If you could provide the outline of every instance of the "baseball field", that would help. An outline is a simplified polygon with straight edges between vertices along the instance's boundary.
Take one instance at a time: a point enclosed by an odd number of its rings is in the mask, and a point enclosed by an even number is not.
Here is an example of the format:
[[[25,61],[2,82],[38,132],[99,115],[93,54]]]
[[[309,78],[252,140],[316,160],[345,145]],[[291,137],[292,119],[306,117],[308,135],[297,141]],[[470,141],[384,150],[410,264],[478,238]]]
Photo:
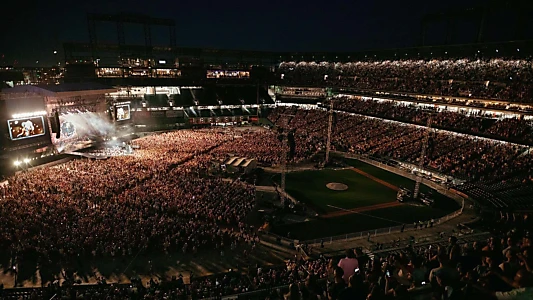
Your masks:
[[[318,213],[319,217],[308,222],[290,224],[274,227],[272,232],[285,236],[289,233],[291,237],[302,240],[313,239],[405,224],[441,217],[460,208],[455,201],[440,194],[435,191],[431,191],[435,204],[431,207],[421,205],[403,204],[395,200],[398,188],[403,187],[413,190],[415,182],[409,179],[373,166],[357,160],[346,160],[349,167],[338,169],[332,169],[312,170],[288,173],[286,179],[286,190],[290,196],[305,204]],[[430,188],[422,185],[421,192],[426,193],[430,192]]]

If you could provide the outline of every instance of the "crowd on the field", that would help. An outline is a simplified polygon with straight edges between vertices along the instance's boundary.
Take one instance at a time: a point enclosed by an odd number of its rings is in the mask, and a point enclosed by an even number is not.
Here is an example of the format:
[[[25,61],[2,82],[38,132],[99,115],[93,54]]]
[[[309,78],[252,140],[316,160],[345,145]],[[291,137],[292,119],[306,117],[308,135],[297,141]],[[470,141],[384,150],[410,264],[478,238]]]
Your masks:
[[[58,166],[19,173],[13,177],[5,190],[6,200],[0,202],[0,216],[3,226],[0,236],[0,247],[18,253],[36,253],[44,256],[85,254],[98,255],[123,255],[146,249],[195,251],[230,244],[237,239],[249,240],[254,238],[243,225],[245,214],[252,209],[254,197],[253,189],[242,183],[230,183],[205,176],[212,160],[231,154],[258,159],[263,164],[279,164],[281,155],[288,148],[279,140],[280,132],[263,130],[236,133],[216,130],[179,131],[154,135],[134,141],[135,154],[96,161],[86,159],[74,160]],[[532,186],[533,180],[533,157],[526,147],[438,131],[427,134],[427,129],[362,116],[338,113],[333,130],[332,147],[336,150],[418,164],[423,141],[427,138],[428,144],[424,165],[445,174],[486,184],[507,182],[516,191]],[[324,149],[326,142],[328,112],[321,109],[300,109],[296,107],[277,107],[269,117],[277,126],[295,132],[294,162],[299,162]]]
[[[453,59],[412,60],[361,61],[344,63],[314,62],[284,62],[280,64],[278,71],[281,81],[287,84],[334,86],[340,86],[371,90],[398,91],[436,95],[442,95],[505,100],[515,102],[533,102],[533,89],[531,83],[533,79],[533,69],[531,60],[492,59],[488,60]]]
[[[0,201],[0,244],[1,252],[19,256],[34,255],[44,258],[87,256],[110,256],[131,255],[141,251],[173,251],[194,252],[204,249],[215,249],[241,242],[252,242],[257,239],[242,220],[254,205],[254,188],[239,182],[233,183],[214,178],[204,178],[200,172],[202,160],[197,161],[190,159],[224,142],[227,136],[216,131],[179,131],[142,138],[133,142],[141,148],[132,155],[115,157],[103,160],[78,159],[58,166],[22,172],[11,178],[5,192],[6,198]]]
[[[364,116],[351,114],[348,112],[360,112],[353,108],[361,106],[367,113],[426,125],[430,112],[417,114],[415,110],[391,108],[388,104],[377,104],[365,101],[361,104],[352,105],[354,100],[344,99],[337,103],[339,110],[348,111],[335,113],[331,144],[333,150],[366,155],[419,165],[422,145],[427,138],[427,147],[423,166],[439,173],[474,182],[479,182],[489,186],[494,185],[502,197],[527,197],[533,186],[533,154],[528,146],[496,141],[474,136],[439,130],[432,130],[428,133],[427,127],[418,127],[403,123]],[[328,128],[328,113],[325,109],[305,108],[294,106],[278,106],[272,110],[269,116],[275,127],[294,132],[296,144],[294,162],[305,160],[326,147]],[[255,158],[264,164],[279,164],[281,155],[286,150],[278,139],[279,134],[276,130],[254,132],[229,142],[214,150],[218,154],[228,153]],[[474,117],[462,118],[457,113],[437,112],[431,114],[433,127],[469,128],[468,132],[475,133],[484,128],[485,133],[498,133],[502,139],[508,134],[518,136],[524,141],[531,138],[531,129],[526,121],[513,120],[479,121]]]
[[[328,129],[328,112],[323,109],[304,109],[293,106],[276,107],[269,116],[277,130],[184,130],[152,135],[133,141],[134,154],[101,160],[79,159],[56,166],[22,172],[10,178],[0,205],[0,255],[15,255],[19,260],[32,255],[51,261],[66,257],[132,256],[140,252],[179,252],[190,253],[256,243],[258,238],[253,229],[246,225],[244,220],[255,204],[255,189],[240,181],[229,182],[207,175],[213,161],[229,155],[243,156],[256,159],[266,165],[277,165],[282,161],[281,156],[288,148],[280,136],[290,131],[294,132],[295,146],[293,162],[302,162],[325,148]],[[331,299],[382,299],[387,292],[392,298],[405,299],[409,288],[421,287],[423,281],[432,286],[439,299],[456,299],[453,291],[468,292],[469,283],[473,281],[483,284],[492,280],[505,281],[517,274],[525,278],[509,284],[521,287],[531,284],[523,269],[531,271],[530,238],[525,231],[516,231],[505,242],[509,246],[506,253],[497,239],[483,245],[418,248],[371,261],[360,251],[339,262],[323,258],[307,261],[295,260],[282,267],[256,267],[245,276],[236,272],[191,280],[191,285],[168,286],[153,281],[149,287],[125,288],[99,288],[87,291],[80,299],[115,299],[134,294],[145,299],[171,299],[188,295],[194,298],[216,297],[291,284],[287,296],[272,290],[271,298],[314,299],[327,297]],[[449,175],[489,185],[496,182],[517,190],[533,186],[533,155],[523,146],[441,131],[429,131],[425,128],[364,116],[337,112],[332,130],[332,149],[418,164],[423,141],[427,139],[428,147],[423,165]],[[365,112],[400,120],[423,124],[431,113],[434,124],[444,127],[468,128],[472,132],[531,137],[531,132],[521,131],[520,121],[504,120],[492,122],[490,126],[449,113],[423,112],[412,113],[410,109],[371,102],[344,99],[339,102],[339,110]],[[351,271],[355,263],[352,256],[358,258],[358,275]],[[488,284],[484,287],[505,291],[504,286]],[[449,296],[443,296],[442,291],[451,291]]]
[[[395,101],[381,101],[362,99],[359,97],[337,97],[334,102],[334,107],[340,110],[379,117],[426,126],[431,116],[431,126],[475,135],[482,135],[518,143],[533,144],[533,121],[524,119],[512,118],[497,118],[491,115],[481,115],[481,111],[477,110],[469,114],[465,111],[458,111],[442,110],[438,111],[434,108],[420,105],[400,103]]]
[[[212,151],[215,156],[236,155],[256,159],[264,165],[280,165],[282,161],[282,153],[290,153],[290,148],[287,135],[290,133],[290,129],[303,125],[308,121],[297,118],[287,117],[296,120],[302,124],[287,124],[287,121],[279,120],[278,127],[284,129],[276,130],[262,130],[250,132],[221,145]],[[315,154],[320,150],[323,150],[325,145],[320,138],[316,138],[312,136],[307,136],[303,134],[294,134],[294,143],[299,147],[295,147],[293,156],[290,159],[292,163],[299,163],[309,158]],[[317,117],[316,122],[320,123],[323,116],[318,113],[308,112],[302,113],[302,111],[294,110],[294,112],[302,116],[312,117]],[[280,117],[285,119],[285,116]]]

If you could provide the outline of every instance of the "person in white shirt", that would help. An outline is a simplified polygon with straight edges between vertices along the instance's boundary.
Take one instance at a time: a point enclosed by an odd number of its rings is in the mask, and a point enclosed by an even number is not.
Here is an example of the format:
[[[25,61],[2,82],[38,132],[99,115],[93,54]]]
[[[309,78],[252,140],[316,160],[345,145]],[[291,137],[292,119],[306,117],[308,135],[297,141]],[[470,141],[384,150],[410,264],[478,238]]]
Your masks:
[[[514,281],[498,273],[492,273],[514,288],[510,291],[506,292],[497,292],[493,295],[499,300],[520,300],[533,299],[533,275],[526,270],[522,269],[515,274]]]
[[[338,264],[339,267],[343,269],[344,273],[343,278],[347,284],[349,282],[349,278],[356,272],[356,269],[359,269],[359,263],[357,259],[356,258],[354,251],[350,249],[349,248],[346,252],[346,258],[341,259]]]

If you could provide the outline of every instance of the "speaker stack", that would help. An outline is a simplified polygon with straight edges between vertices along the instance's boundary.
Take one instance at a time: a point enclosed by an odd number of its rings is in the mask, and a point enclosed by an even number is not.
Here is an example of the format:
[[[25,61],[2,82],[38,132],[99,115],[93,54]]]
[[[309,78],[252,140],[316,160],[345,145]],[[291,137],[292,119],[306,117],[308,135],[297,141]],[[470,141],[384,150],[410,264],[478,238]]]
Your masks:
[[[55,111],[52,118],[51,119],[51,124],[52,132],[56,134],[55,138],[58,139],[60,138],[60,126],[59,115],[58,111]]]

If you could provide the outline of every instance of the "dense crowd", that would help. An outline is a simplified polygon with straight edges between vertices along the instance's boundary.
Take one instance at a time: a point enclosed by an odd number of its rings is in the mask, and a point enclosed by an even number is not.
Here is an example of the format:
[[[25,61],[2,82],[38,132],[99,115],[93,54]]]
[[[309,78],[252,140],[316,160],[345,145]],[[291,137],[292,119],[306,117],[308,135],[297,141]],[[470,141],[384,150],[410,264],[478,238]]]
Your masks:
[[[409,104],[393,101],[381,101],[362,99],[359,97],[340,97],[335,99],[335,107],[340,110],[379,117],[426,126],[430,117],[431,119],[431,126],[470,134],[486,136],[518,143],[533,145],[533,121],[524,119],[512,118],[496,118],[490,114],[484,115],[478,110],[469,113],[461,111],[442,110],[422,105]]]
[[[288,143],[286,139],[280,141],[280,133],[267,130],[261,130],[242,136],[220,146],[212,151],[213,155],[220,157],[233,154],[244,157],[253,158],[265,165],[278,165],[281,163],[282,153],[288,153]],[[317,145],[310,143],[306,143],[303,137],[298,136],[296,142],[303,146],[297,149],[293,159],[294,162],[301,162],[313,154],[317,151]]]
[[[205,176],[212,160],[230,154],[255,158],[264,164],[279,164],[281,155],[285,150],[277,131],[261,130],[237,133],[218,130],[180,131],[150,136],[136,140],[133,145],[138,148],[133,155],[114,157],[96,162],[88,159],[76,160],[54,167],[24,172],[14,176],[5,190],[6,200],[0,202],[0,216],[3,226],[0,236],[0,245],[7,252],[23,254],[56,255],[126,255],[144,249],[196,251],[200,249],[230,245],[235,237],[254,239],[243,224],[243,219],[253,206],[254,193],[252,188],[241,183],[230,183]],[[424,166],[452,176],[487,185],[496,184],[506,192],[518,196],[527,196],[533,183],[533,159],[526,147],[437,131],[430,133]],[[399,123],[339,112],[333,130],[332,146],[334,150],[363,154],[415,164],[419,164],[421,147],[427,133],[425,129]],[[270,116],[271,120],[280,127],[295,132],[296,147],[294,161],[303,161],[324,148],[327,131],[327,111],[319,109],[299,109],[295,107],[277,107]]]
[[[283,74],[283,82],[290,84],[321,86],[328,85],[350,87],[369,90],[400,91],[424,94],[457,96],[479,98],[498,99],[515,102],[532,102],[533,91],[531,84],[533,77],[532,61],[527,60],[492,59],[488,60],[452,59],[435,59],[433,60],[397,60],[375,61],[361,61],[345,63],[313,62],[282,62],[278,68],[279,75]]]
[[[433,127],[469,128],[469,132],[498,133],[502,139],[507,136],[518,136],[525,141],[532,137],[529,122],[510,119],[486,122],[475,117],[465,118],[450,112],[424,112],[375,102],[341,99],[338,104],[340,109],[348,111],[336,113],[332,133],[332,149],[345,152],[366,155],[419,165],[422,146],[428,132],[424,127],[418,127],[407,124],[348,113],[364,110],[366,113],[425,125],[431,113]],[[443,174],[473,182],[483,183],[490,191],[491,187],[504,198],[526,198],[533,190],[533,155],[528,146],[506,143],[473,136],[444,131],[433,130],[429,133],[427,150],[423,166]],[[325,148],[328,128],[328,114],[326,110],[309,107],[285,106],[277,106],[268,116],[276,127],[295,133],[295,149],[294,162],[304,161]],[[279,133],[274,130],[248,132],[223,144],[211,152],[219,156],[230,154],[254,158],[266,165],[275,165],[280,163],[282,153],[287,150],[279,139]]]
[[[297,284],[294,280],[289,288],[289,299],[317,299],[317,297],[332,299],[411,299],[412,295],[420,291],[430,292],[434,299],[466,299],[470,297],[478,298],[494,296],[498,299],[530,299],[533,295],[533,281],[531,247],[531,238],[527,230],[532,224],[526,214],[519,222],[521,226],[503,234],[501,239],[495,236],[488,240],[461,244],[455,236],[451,236],[448,243],[435,243],[423,246],[410,246],[405,249],[379,252],[371,259],[360,251],[348,250],[345,258],[319,259],[315,263],[323,266],[327,270],[324,285],[312,289],[306,284]],[[309,278],[318,277],[323,274],[310,272]]]
[[[76,298],[81,299],[186,299],[218,298],[238,294],[244,299],[311,299],[352,300],[411,299],[424,294],[423,299],[447,300],[456,299],[531,299],[533,295],[533,258],[531,254],[533,245],[529,231],[532,225],[528,214],[518,215],[500,214],[499,218],[486,220],[494,233],[489,239],[484,237],[464,239],[452,235],[447,239],[419,245],[413,243],[403,248],[396,247],[376,251],[369,255],[360,248],[346,250],[346,256],[320,257],[305,259],[301,257],[286,261],[284,265],[266,267],[258,265],[245,272],[232,271],[206,277],[191,278],[190,284],[185,284],[180,276],[167,283],[151,280],[146,286],[134,279],[131,285],[113,286],[103,284],[90,288],[50,287],[49,294],[57,293],[60,299]],[[39,299],[36,292],[35,299]]]
[[[216,131],[179,131],[141,138],[134,143],[141,148],[132,155],[115,157],[97,161],[85,159],[76,160],[57,166],[20,173],[11,178],[5,194],[6,198],[0,202],[0,221],[2,228],[0,235],[0,246],[2,253],[11,253],[20,257],[35,255],[44,258],[83,256],[108,256],[131,255],[141,251],[167,251],[178,250],[186,252],[217,248],[244,240],[255,240],[254,236],[243,223],[243,219],[254,205],[254,189],[243,183],[228,183],[215,178],[205,178],[201,176],[202,160],[191,160],[195,155],[199,155],[224,142],[227,136]]]
[[[520,198],[526,199],[533,190],[533,156],[529,147],[443,131],[430,131],[428,138],[428,144],[423,166],[439,173],[474,182],[481,182],[489,188],[493,186],[500,195],[510,201]],[[338,112],[335,117],[335,123],[332,133],[332,146],[333,150],[366,155],[419,165],[422,146],[428,132],[424,127],[417,127],[403,123],[347,113]],[[319,149],[324,149],[327,135],[327,111],[322,109],[303,109],[292,106],[281,106],[274,109],[270,116],[271,121],[277,124],[282,124],[295,131],[300,140],[311,142]],[[301,146],[305,149],[309,145],[303,144],[297,144],[297,148]],[[287,115],[294,116],[287,119]]]
[[[524,179],[531,180],[530,168],[533,161],[532,155],[526,152],[528,147],[442,131],[431,131],[429,139],[425,165],[438,170],[444,173],[471,180],[492,179],[501,179],[517,174],[522,174]],[[418,163],[424,137],[427,133],[427,129],[396,122],[345,113],[337,113],[332,136],[332,145],[336,150],[389,158],[412,163]],[[313,109],[307,110],[294,107],[277,107],[271,115],[271,120],[276,123],[280,122],[280,115],[290,114],[294,116],[289,123],[289,127],[307,140],[315,142],[320,141],[323,145],[327,135],[327,111],[320,109]]]
[[[65,257],[131,256],[142,251],[151,253],[179,251],[189,253],[258,242],[258,237],[244,220],[255,204],[255,189],[240,181],[229,182],[208,175],[212,162],[231,154],[253,158],[266,165],[278,165],[286,148],[279,136],[284,132],[294,132],[296,146],[293,161],[300,162],[310,158],[326,146],[328,112],[322,108],[275,107],[269,116],[277,130],[240,130],[226,129],[184,130],[147,136],[133,141],[134,152],[130,155],[113,157],[103,160],[78,159],[56,166],[22,172],[10,178],[0,205],[0,253],[23,259],[29,255],[52,261]],[[333,299],[382,299],[386,294],[393,298],[406,299],[409,289],[429,284],[440,299],[454,299],[451,294],[443,297],[443,292],[470,293],[472,284],[482,286],[478,292],[508,291],[503,285],[485,284],[498,279],[517,288],[530,286],[531,264],[531,240],[526,231],[515,230],[505,241],[512,251],[506,252],[496,239],[482,245],[457,246],[454,241],[447,247],[409,249],[401,253],[371,260],[360,251],[350,252],[344,260],[326,259],[305,260],[295,259],[280,267],[257,267],[244,275],[238,272],[193,279],[190,285],[169,286],[155,282],[146,287],[110,288],[106,286],[84,291],[83,299],[117,299],[140,296],[144,299],[168,299],[190,296],[194,298],[215,297],[289,285],[288,299],[314,299],[327,297]],[[428,147],[423,165],[442,173],[480,183],[516,196],[530,196],[533,184],[533,156],[528,147],[442,131],[429,131],[421,127],[338,111],[332,131],[332,149],[341,151],[418,164],[423,141],[427,138]],[[339,105],[346,110],[356,107],[389,117],[423,123],[429,116],[370,102],[354,104],[345,98]],[[444,127],[458,124],[473,131],[480,130],[475,122],[455,118],[453,114],[434,114],[433,119]],[[497,121],[483,130],[498,132],[511,130]],[[269,297],[280,298],[275,289]],[[513,280],[516,274],[526,279]],[[502,274],[495,268],[501,263]],[[532,225],[526,218],[523,224]],[[59,293],[72,293],[67,289]]]

